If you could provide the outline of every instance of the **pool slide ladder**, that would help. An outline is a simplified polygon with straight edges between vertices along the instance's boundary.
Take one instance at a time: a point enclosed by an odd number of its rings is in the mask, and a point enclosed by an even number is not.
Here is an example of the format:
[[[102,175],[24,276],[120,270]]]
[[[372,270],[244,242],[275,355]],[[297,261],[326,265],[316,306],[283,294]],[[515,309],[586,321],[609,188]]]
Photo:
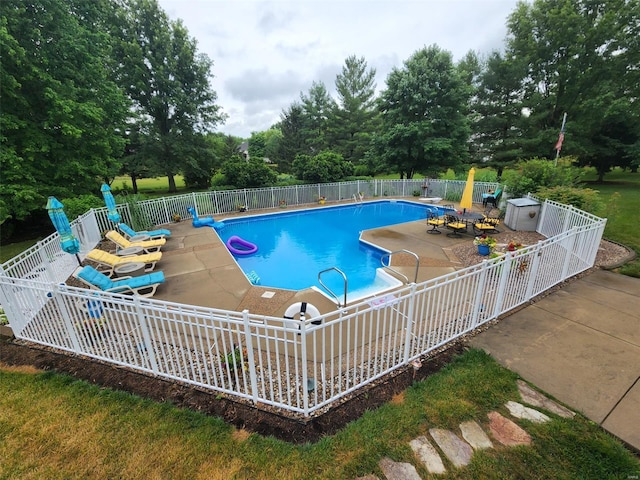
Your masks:
[[[318,272],[318,282],[336,301],[338,307],[346,306],[347,302],[348,279],[345,273],[335,266]],[[396,275],[404,278],[407,285],[410,282],[408,277],[391,266],[391,259],[394,254],[403,253],[408,254],[414,257],[416,261],[413,283],[417,283],[418,274],[420,261],[418,255],[413,252],[403,249],[385,253],[381,258],[381,263],[383,268],[390,271]],[[321,276],[330,271],[335,271],[341,275],[344,281],[343,302],[345,303],[340,304],[340,297],[323,282]],[[388,258],[387,264],[383,261]]]

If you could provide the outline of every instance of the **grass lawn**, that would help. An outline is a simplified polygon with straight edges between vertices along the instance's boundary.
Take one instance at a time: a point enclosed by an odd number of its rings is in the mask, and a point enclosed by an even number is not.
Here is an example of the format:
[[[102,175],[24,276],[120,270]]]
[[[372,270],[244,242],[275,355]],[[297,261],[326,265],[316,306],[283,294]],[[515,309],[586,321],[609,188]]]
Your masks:
[[[137,180],[138,191],[143,194],[156,195],[162,194],[163,196],[167,195],[169,187],[168,178],[166,177],[159,177],[155,178],[146,178]],[[131,192],[132,186],[131,178],[128,176],[121,176],[115,178],[111,185],[112,190],[118,190],[127,189]],[[187,192],[183,177],[182,175],[177,175],[174,177],[179,194]]]
[[[608,218],[604,236],[609,239],[621,243],[633,249],[640,256],[640,224],[637,216],[640,211],[640,173],[634,173],[624,172],[616,168],[614,171],[605,175],[605,182],[601,184],[589,182],[588,187],[599,191],[604,200],[614,200],[609,210],[602,215]],[[640,257],[617,270],[620,273],[640,278]],[[587,181],[595,181],[596,177],[595,170],[591,170],[586,178]]]
[[[91,385],[64,375],[39,372],[27,367],[15,368],[0,366],[0,469],[0,478],[38,479],[43,478],[141,479],[152,478],[192,479],[349,479],[373,473],[384,479],[377,462],[384,456],[414,464],[423,478],[429,477],[427,471],[417,463],[409,446],[411,440],[435,427],[456,430],[460,422],[475,419],[487,430],[487,413],[495,409],[509,417],[504,402],[518,399],[515,374],[497,364],[491,357],[479,350],[471,350],[462,355],[440,372],[413,386],[377,410],[368,412],[335,435],[313,444],[298,446],[236,429],[218,419]],[[457,470],[447,463],[448,474],[437,477],[444,479],[510,478],[531,479],[579,479],[635,478],[640,468],[638,460],[616,440],[580,415],[568,420],[550,414],[553,420],[545,425],[516,420],[534,439],[531,447],[500,447],[475,453],[471,465]]]
[[[21,253],[37,243],[41,239],[37,238],[39,239],[34,239],[2,245],[0,245],[0,263],[3,263]]]

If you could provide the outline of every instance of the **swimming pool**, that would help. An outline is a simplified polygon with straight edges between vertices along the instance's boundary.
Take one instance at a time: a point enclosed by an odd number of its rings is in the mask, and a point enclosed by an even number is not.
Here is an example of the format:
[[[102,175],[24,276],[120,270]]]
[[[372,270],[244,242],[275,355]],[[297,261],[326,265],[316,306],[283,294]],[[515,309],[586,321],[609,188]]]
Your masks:
[[[364,230],[413,221],[427,219],[427,209],[438,208],[441,213],[443,208],[406,201],[387,200],[269,214],[224,220],[225,226],[217,232],[223,242],[235,235],[258,246],[258,252],[251,255],[233,255],[246,275],[251,276],[253,271],[260,279],[259,285],[285,289],[299,290],[315,286],[320,288],[317,277],[319,272],[336,266],[345,273],[348,279],[348,292],[351,298],[356,292],[377,291],[394,285],[376,273],[381,266],[380,258],[386,252],[360,241],[360,233]],[[343,292],[344,281],[337,272],[332,271],[322,276],[323,282],[339,295]]]

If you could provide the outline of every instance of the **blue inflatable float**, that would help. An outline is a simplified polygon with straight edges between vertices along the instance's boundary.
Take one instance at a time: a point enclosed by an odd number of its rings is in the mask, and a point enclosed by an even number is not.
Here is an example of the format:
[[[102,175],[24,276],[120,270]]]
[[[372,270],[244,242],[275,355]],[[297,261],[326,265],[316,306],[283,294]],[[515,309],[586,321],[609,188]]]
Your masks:
[[[193,207],[188,207],[187,211],[193,216],[192,225],[197,228],[207,226],[212,227],[218,230],[224,227],[224,222],[217,222],[211,217],[207,217],[199,218]]]

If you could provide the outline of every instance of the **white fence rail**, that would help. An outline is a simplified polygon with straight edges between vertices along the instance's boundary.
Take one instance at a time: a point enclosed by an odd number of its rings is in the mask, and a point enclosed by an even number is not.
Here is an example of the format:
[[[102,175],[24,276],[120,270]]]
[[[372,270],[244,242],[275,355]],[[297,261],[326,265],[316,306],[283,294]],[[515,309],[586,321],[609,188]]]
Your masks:
[[[606,221],[570,207],[545,201],[540,218],[539,232],[554,232],[554,236],[526,248],[420,284],[412,284],[386,297],[386,303],[364,302],[326,314],[319,324],[258,315],[163,302],[158,300],[89,291],[61,284],[76,265],[74,256],[60,253],[53,236],[2,266],[0,278],[0,298],[18,338],[235,396],[248,402],[276,406],[297,415],[309,416],[368,384],[526,302],[539,293],[592,266]],[[100,216],[92,212],[79,220],[87,244],[99,241]],[[209,213],[238,201],[238,191],[212,197]],[[177,205],[189,206],[184,199],[156,201],[148,212],[174,212]],[[291,189],[289,199],[308,200],[310,189]],[[263,201],[268,201],[268,189],[247,194]],[[202,209],[206,202],[199,196],[195,203]],[[282,192],[271,200],[279,203]],[[72,259],[60,264],[58,258]]]
[[[221,215],[237,211],[241,205],[250,210],[278,208],[283,203],[287,205],[307,205],[316,203],[320,197],[325,197],[327,202],[332,202],[359,199],[361,193],[367,198],[376,197],[403,197],[420,196],[439,197],[452,202],[460,198],[465,185],[465,181],[437,180],[382,180],[360,181],[252,189],[202,192],[142,201],[135,204],[136,212],[132,212],[126,204],[117,206],[123,222],[127,223],[137,230],[170,223],[175,213],[183,219],[192,218],[187,208],[194,207],[198,216]],[[474,186],[473,203],[482,203],[482,194],[491,189],[495,190],[500,185],[490,182],[475,182]],[[99,231],[104,231],[113,227],[108,219],[106,208],[95,210]]]

